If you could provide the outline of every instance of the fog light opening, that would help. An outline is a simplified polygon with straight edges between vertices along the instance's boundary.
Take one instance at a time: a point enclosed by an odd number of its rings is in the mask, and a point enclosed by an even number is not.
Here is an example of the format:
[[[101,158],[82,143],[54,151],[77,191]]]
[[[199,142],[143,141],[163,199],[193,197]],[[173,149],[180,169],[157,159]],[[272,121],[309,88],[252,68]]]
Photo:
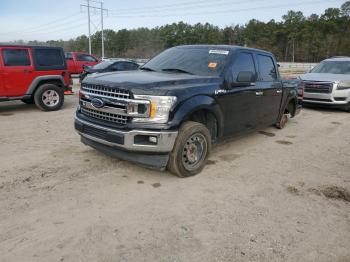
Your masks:
[[[158,138],[155,136],[150,136],[149,138],[149,142],[155,144],[157,144]]]

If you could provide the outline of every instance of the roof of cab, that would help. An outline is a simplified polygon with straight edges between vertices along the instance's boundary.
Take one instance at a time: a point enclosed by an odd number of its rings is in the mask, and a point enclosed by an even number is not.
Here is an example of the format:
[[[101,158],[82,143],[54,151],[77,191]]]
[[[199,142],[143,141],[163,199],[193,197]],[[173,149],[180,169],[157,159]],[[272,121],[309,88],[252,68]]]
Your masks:
[[[179,47],[182,48],[204,48],[209,49],[207,48],[220,49],[224,49],[228,51],[245,50],[246,50],[263,53],[267,54],[272,55],[272,53],[264,50],[252,48],[245,47],[241,46],[233,45],[209,45],[202,44],[198,45],[184,45],[176,46],[175,48]]]
[[[0,44],[0,47],[11,47],[26,48],[58,48],[63,49],[60,47],[44,46],[36,45],[23,45],[25,44],[21,45],[7,44]]]

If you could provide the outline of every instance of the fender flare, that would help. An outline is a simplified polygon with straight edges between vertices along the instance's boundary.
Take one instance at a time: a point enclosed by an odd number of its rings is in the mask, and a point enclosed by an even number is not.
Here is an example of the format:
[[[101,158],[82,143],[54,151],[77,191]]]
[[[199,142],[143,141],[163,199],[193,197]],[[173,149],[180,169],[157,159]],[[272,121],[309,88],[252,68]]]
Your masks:
[[[217,120],[218,136],[219,137],[223,135],[224,119],[223,114],[220,107],[216,102],[214,98],[206,95],[200,95],[189,98],[177,106],[174,110],[174,114],[171,121],[171,125],[179,126],[192,114],[197,111],[202,110],[206,110],[213,114]]]
[[[63,76],[59,75],[47,75],[43,76],[39,76],[34,79],[29,86],[25,94],[28,95],[32,95],[35,91],[41,81],[54,80],[58,80],[61,82],[62,86],[65,86],[64,81],[64,80]]]
[[[278,119],[280,119],[283,115],[285,110],[291,101],[294,100],[294,112],[289,112],[291,113],[291,117],[294,117],[295,113],[296,108],[297,110],[298,102],[298,91],[293,89],[289,91],[285,100],[284,104],[282,104],[280,111],[280,115]]]

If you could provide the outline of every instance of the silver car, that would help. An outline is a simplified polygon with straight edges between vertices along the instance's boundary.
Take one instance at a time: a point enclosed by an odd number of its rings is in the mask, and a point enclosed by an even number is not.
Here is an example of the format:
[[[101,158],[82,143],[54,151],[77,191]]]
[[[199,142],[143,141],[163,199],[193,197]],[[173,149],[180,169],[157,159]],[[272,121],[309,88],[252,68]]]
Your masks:
[[[343,109],[350,112],[350,57],[334,57],[323,61],[312,69],[310,72],[300,76],[301,80],[303,81],[304,91],[303,104],[310,104],[333,107]]]

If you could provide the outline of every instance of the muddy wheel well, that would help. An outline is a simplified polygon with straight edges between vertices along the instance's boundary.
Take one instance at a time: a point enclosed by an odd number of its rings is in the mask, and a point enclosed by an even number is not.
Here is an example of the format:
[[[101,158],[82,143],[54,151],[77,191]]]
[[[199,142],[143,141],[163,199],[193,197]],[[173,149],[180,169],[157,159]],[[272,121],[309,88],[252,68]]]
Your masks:
[[[295,112],[295,99],[292,99],[292,101],[291,99],[285,109],[285,112],[283,113],[287,114],[291,114],[289,115],[294,116]]]
[[[214,141],[217,139],[218,135],[218,122],[216,117],[213,113],[208,110],[198,110],[193,113],[186,118],[186,121],[191,121],[198,122],[206,126],[208,129],[211,135],[212,140]]]
[[[53,84],[59,86],[60,88],[64,88],[64,86],[62,82],[63,81],[61,81],[57,79],[50,79],[46,80],[43,80],[39,82],[36,86],[35,90],[34,91],[31,95],[34,96],[35,93],[40,86],[44,84]]]
[[[63,83],[60,80],[54,79],[50,80],[43,80],[38,83],[37,87],[38,87],[44,84],[52,84],[56,85],[60,87],[63,87]]]

